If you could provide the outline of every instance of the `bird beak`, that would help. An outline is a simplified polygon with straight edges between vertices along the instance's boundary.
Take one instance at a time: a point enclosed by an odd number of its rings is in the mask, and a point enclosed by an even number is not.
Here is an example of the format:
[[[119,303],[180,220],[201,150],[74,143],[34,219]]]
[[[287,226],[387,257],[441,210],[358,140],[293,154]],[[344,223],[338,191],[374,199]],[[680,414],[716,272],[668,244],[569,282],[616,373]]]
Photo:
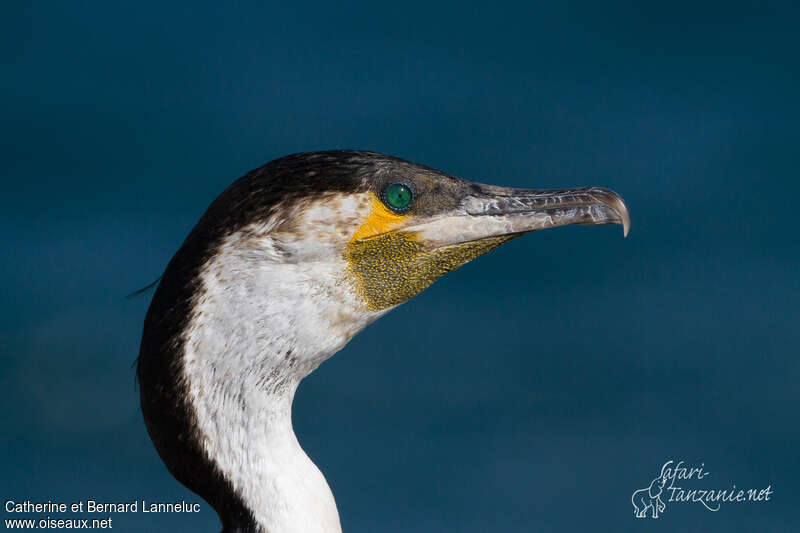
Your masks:
[[[532,190],[507,188],[475,184],[464,198],[459,208],[452,212],[410,230],[430,246],[439,247],[499,237],[510,237],[533,231],[572,224],[589,225],[619,224],[623,226],[623,235],[627,236],[630,225],[629,212],[622,198],[614,191],[598,187],[555,190]]]

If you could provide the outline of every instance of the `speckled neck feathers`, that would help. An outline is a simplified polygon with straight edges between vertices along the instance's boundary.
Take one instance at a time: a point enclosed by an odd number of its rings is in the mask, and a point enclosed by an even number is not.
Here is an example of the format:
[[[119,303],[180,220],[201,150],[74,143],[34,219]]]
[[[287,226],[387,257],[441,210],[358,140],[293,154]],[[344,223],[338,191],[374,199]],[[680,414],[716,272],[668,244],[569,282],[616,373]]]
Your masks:
[[[146,316],[137,373],[141,389],[142,408],[151,438],[172,475],[209,502],[219,514],[225,531],[260,531],[284,518],[268,517],[271,507],[262,501],[270,497],[261,486],[295,483],[284,474],[299,474],[316,483],[309,490],[324,512],[319,526],[305,531],[338,531],[338,517],[325,480],[301,450],[291,429],[291,402],[299,380],[344,344],[356,329],[340,336],[330,333],[327,312],[340,322],[348,322],[339,309],[321,308],[317,292],[341,299],[329,284],[317,284],[316,279],[331,279],[329,270],[343,265],[318,265],[318,270],[303,268],[303,258],[293,258],[292,243],[266,237],[278,228],[287,232],[295,221],[291,213],[299,203],[339,191],[355,192],[360,185],[358,154],[333,152],[312,157],[287,157],[255,170],[234,183],[210,207],[168,265]],[[287,462],[284,472],[271,470],[267,465]],[[273,495],[277,506],[285,496]],[[273,531],[295,531],[288,527]]]

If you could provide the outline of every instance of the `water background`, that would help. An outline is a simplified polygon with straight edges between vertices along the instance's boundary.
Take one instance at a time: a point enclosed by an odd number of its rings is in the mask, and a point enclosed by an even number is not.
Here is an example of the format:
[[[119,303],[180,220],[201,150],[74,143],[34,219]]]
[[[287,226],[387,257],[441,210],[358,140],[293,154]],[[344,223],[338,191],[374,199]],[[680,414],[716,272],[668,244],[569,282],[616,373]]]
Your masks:
[[[631,235],[623,240],[620,227],[573,227],[541,232],[515,241],[447,276],[369,328],[301,384],[293,412],[299,440],[325,474],[336,496],[346,532],[800,531],[797,384],[800,380],[800,239],[796,236],[800,193],[798,11],[790,2],[627,2],[489,3],[433,2],[185,3],[143,2],[31,2],[5,6],[0,22],[0,173],[3,187],[0,313],[0,496],[5,500],[199,501],[167,473],[148,438],[140,415],[132,368],[150,295],[127,301],[124,295],[154,280],[207,206],[235,177],[287,152],[353,147],[389,153],[482,182],[523,187],[607,186],[623,194],[632,213]],[[669,503],[660,520],[634,518],[630,493],[648,485],[670,458],[704,466],[711,473],[696,488],[774,487],[770,502],[727,504],[714,514],[695,503]],[[114,514],[116,531],[219,531],[216,515],[203,503],[200,514]]]

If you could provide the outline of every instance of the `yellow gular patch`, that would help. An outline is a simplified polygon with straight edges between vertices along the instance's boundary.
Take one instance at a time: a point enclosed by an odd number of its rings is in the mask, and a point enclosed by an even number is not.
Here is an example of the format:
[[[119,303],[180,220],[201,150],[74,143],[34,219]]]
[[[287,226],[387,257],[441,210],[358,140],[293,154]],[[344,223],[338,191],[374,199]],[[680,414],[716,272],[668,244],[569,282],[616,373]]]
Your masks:
[[[370,212],[362,224],[356,231],[352,237],[351,242],[359,240],[366,239],[387,233],[398,227],[407,217],[404,215],[398,215],[389,210],[374,193],[369,193],[371,197],[370,206]]]

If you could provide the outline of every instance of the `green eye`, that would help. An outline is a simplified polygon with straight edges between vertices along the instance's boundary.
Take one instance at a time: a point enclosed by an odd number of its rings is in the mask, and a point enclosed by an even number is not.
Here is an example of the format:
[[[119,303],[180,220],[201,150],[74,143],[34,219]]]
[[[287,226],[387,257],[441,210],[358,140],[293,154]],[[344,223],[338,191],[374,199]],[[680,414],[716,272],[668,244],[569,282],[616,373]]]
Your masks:
[[[403,183],[393,183],[386,187],[381,195],[384,203],[393,210],[401,212],[410,209],[413,199],[414,194],[411,187]]]

